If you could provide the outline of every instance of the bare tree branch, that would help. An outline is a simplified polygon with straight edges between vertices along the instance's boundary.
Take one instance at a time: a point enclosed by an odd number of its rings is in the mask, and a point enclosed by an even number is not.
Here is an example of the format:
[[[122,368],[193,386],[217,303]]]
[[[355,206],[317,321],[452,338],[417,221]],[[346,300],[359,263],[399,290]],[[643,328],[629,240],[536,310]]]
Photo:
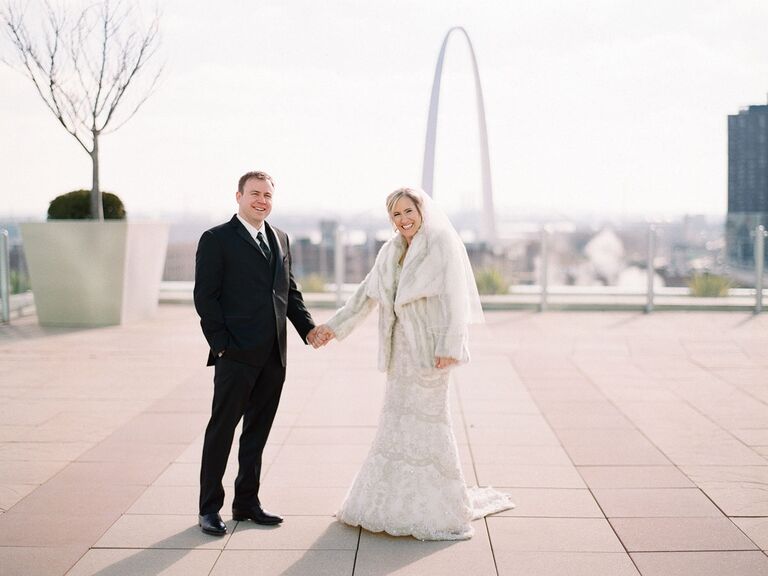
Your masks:
[[[0,0],[0,23],[15,56],[13,63],[4,57],[2,61],[17,69],[30,79],[37,93],[57,120],[90,156],[93,162],[93,180],[92,197],[100,199],[98,164],[98,139],[102,134],[115,131],[132,118],[154,91],[163,69],[163,65],[155,63],[160,40],[158,14],[146,26],[139,24],[135,16],[135,0],[97,0],[93,3],[84,3],[79,11],[53,6],[50,0],[38,0],[34,3],[37,10],[38,31],[34,35],[29,32],[30,3],[21,4],[16,0]]]

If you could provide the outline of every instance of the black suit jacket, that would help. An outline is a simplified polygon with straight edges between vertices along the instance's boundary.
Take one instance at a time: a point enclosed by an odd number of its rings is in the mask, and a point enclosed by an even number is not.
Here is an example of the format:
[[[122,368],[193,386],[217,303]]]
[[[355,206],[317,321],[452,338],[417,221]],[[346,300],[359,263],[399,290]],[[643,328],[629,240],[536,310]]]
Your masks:
[[[288,237],[284,232],[265,223],[265,228],[272,251],[272,266],[236,215],[231,220],[204,232],[198,244],[196,259],[194,303],[201,320],[201,326],[210,348],[207,365],[214,364],[220,351],[226,350],[226,357],[258,366],[265,363],[276,340],[283,366],[286,362],[286,317],[290,320],[304,341],[314,323],[304,304],[302,296],[295,283],[291,270],[291,258]]]

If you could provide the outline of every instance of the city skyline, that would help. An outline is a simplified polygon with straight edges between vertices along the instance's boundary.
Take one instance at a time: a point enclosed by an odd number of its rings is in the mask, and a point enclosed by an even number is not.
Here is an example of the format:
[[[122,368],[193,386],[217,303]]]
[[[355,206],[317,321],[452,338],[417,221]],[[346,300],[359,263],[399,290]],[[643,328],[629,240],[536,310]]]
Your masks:
[[[170,0],[162,5],[161,23],[166,73],[158,90],[131,122],[102,141],[102,186],[121,195],[129,214],[231,214],[236,177],[250,168],[266,168],[278,181],[276,212],[329,211],[347,215],[381,210],[383,199],[391,189],[420,182],[430,86],[441,40],[452,25],[464,26],[472,37],[485,94],[495,202],[498,214],[544,213],[560,219],[587,214],[660,216],[683,213],[725,215],[727,200],[727,116],[746,106],[765,103],[768,43],[762,31],[768,18],[768,6],[758,2],[688,2],[656,3],[606,2],[483,3],[451,2],[435,11],[436,3],[372,2],[361,5],[335,1],[321,7],[309,2],[227,2],[218,7]],[[49,201],[59,193],[90,185],[89,159],[55,121],[23,76],[3,66],[0,75],[6,97],[0,101],[0,150],[9,169],[0,171],[0,214],[42,217]],[[481,179],[469,53],[457,42],[446,58],[441,99],[435,182],[438,197],[452,210],[476,210],[480,207]]]

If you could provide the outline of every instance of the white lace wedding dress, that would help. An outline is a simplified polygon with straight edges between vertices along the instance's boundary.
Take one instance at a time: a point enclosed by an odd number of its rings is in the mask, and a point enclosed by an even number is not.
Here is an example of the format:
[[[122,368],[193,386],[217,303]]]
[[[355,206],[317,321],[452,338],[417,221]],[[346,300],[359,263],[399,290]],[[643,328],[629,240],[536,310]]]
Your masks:
[[[421,375],[406,339],[402,322],[399,318],[394,324],[391,359],[388,367],[385,398],[376,436],[369,453],[354,481],[337,515],[338,520],[353,526],[360,526],[372,532],[385,532],[397,536],[409,535],[422,540],[458,540],[470,538],[474,532],[471,521],[515,506],[508,495],[487,487],[467,487],[462,472],[450,415],[448,371],[426,378]]]

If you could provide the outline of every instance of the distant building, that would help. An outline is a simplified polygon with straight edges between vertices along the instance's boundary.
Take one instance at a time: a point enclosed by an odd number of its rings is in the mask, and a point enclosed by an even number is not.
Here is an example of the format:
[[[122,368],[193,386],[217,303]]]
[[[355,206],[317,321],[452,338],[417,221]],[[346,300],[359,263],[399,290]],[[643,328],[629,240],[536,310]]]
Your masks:
[[[728,263],[735,268],[754,268],[754,240],[753,231],[758,224],[768,226],[768,105],[752,105],[736,114],[728,116],[728,213],[726,229]]]

